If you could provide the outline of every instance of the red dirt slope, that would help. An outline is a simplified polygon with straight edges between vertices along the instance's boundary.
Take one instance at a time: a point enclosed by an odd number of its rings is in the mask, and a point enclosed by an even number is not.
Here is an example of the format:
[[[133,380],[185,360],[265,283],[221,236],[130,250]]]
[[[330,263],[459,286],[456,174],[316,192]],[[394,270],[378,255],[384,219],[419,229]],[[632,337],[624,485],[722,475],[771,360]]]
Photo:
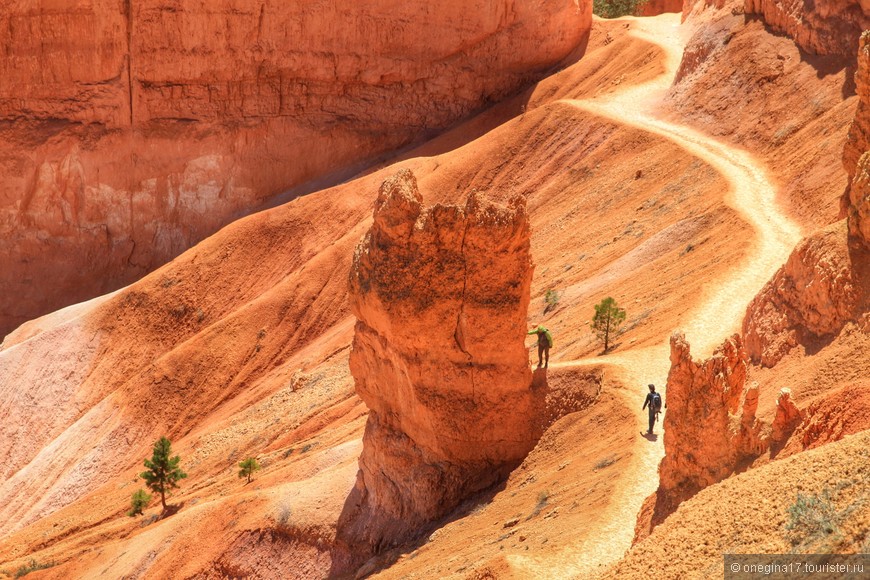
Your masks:
[[[797,455],[739,475],[704,490],[685,503],[646,540],[632,548],[624,560],[603,574],[603,578],[704,578],[721,576],[724,553],[750,554],[767,553],[845,553],[866,552],[870,522],[870,433],[865,432],[824,447]],[[790,521],[788,510],[796,501],[798,493],[827,498],[834,510],[835,534],[822,532],[815,537],[808,533],[790,532],[786,527]]]

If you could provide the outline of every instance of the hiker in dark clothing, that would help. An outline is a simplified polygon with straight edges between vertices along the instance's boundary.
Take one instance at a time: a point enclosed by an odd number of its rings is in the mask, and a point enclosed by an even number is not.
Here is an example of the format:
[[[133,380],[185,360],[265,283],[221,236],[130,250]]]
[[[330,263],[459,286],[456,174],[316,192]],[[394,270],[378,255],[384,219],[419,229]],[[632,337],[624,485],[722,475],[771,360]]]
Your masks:
[[[649,425],[648,434],[653,434],[653,427],[657,419],[657,415],[661,412],[662,404],[661,395],[655,391],[655,387],[653,383],[648,385],[650,391],[646,397],[642,410],[648,407],[649,409]]]
[[[549,350],[553,345],[553,341],[552,336],[547,328],[541,325],[539,325],[527,333],[529,335],[536,334],[538,339],[538,355],[539,359],[538,368],[541,368],[543,363],[544,368],[547,368],[549,359]]]

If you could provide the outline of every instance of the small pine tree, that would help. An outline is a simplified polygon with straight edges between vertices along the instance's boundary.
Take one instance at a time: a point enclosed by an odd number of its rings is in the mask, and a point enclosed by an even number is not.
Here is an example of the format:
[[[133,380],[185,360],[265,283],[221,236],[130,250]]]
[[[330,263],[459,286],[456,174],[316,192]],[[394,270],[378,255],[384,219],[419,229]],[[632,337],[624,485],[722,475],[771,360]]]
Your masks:
[[[147,487],[156,493],[160,493],[162,508],[166,511],[166,495],[170,490],[178,487],[178,481],[187,477],[186,473],[179,468],[180,456],[171,457],[171,441],[164,436],[159,439],[154,445],[152,459],[143,461],[147,471],[141,473],[140,477],[144,479]]]
[[[239,478],[247,477],[247,483],[251,483],[253,473],[261,469],[261,466],[254,457],[249,457],[238,464],[240,469],[238,475]]]
[[[143,509],[149,504],[153,496],[145,491],[146,490],[140,489],[132,494],[131,503],[131,509],[127,512],[127,516],[134,517],[143,513]]]
[[[600,339],[604,341],[604,352],[608,351],[610,344],[610,339],[618,335],[620,327],[626,319],[626,313],[624,309],[618,307],[617,303],[612,297],[608,297],[598,304],[594,306],[595,310],[595,314],[592,321],[592,329]]]

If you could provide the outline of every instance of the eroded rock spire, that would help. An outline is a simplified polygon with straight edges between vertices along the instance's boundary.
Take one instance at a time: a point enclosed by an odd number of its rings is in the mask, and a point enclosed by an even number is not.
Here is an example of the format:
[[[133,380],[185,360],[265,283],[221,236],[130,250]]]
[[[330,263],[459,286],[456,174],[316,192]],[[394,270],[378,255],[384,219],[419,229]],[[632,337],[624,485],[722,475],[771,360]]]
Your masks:
[[[352,307],[358,319],[350,362],[358,393],[370,408],[355,495],[341,525],[346,540],[374,551],[411,537],[421,525],[450,513],[464,498],[495,483],[520,463],[540,437],[541,396],[530,390],[531,376],[524,339],[533,268],[530,255],[530,227],[523,197],[512,201],[509,208],[491,204],[472,191],[464,207],[443,205],[424,208],[413,173],[405,169],[383,183],[374,210],[374,224],[356,249],[349,283]]]

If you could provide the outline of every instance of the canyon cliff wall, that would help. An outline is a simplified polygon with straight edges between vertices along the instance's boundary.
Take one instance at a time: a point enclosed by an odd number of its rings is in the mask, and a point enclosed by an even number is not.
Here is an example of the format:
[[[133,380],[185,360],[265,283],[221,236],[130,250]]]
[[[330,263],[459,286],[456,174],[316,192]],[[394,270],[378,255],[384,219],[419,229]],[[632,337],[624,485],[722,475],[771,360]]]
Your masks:
[[[0,17],[0,138],[0,252],[5,258],[0,277],[0,336],[32,317],[127,284],[241,215],[335,179],[388,152],[440,129],[531,82],[577,48],[591,27],[591,2],[573,0],[416,3],[382,0],[355,3],[222,0],[205,4],[193,1],[62,0],[54,2],[6,2]]]
[[[654,16],[669,12],[676,13],[682,12],[683,6],[683,0],[648,0],[639,7],[637,14],[639,16]]]
[[[814,2],[806,2],[802,0],[685,0],[682,10],[684,21],[693,14],[714,7],[718,10],[726,8],[733,14],[757,15],[773,31],[786,34],[801,48],[808,53],[818,55],[833,55],[849,59],[853,57],[863,30],[870,28],[870,0],[821,0]]]
[[[856,90],[858,97],[858,106],[847,136],[843,151],[843,164],[851,181],[856,175],[858,162],[861,156],[870,149],[870,30],[861,35],[857,55],[857,71],[855,75]],[[843,198],[841,206],[845,209],[849,202],[848,193]]]
[[[861,36],[858,54],[858,68],[855,78],[859,100],[858,107],[847,138],[843,153],[843,163],[850,177],[851,182],[841,201],[842,213],[847,219],[852,244],[870,250],[870,154],[870,90],[870,31],[866,31]]]
[[[866,252],[870,250],[870,151],[866,151],[861,157],[858,163],[855,177],[847,194],[848,202],[846,210],[847,224],[851,249],[861,251],[860,256],[867,260]]]
[[[446,515],[468,496],[495,483],[521,462],[541,435],[544,409],[543,390],[531,388],[532,378],[524,342],[531,281],[530,228],[523,198],[517,197],[508,208],[492,205],[472,191],[465,207],[438,205],[424,209],[414,176],[406,169],[383,183],[374,213],[374,224],[356,250],[350,278],[351,305],[358,319],[350,364],[357,391],[369,408],[355,496],[341,526],[347,542],[373,552],[417,534],[421,525]]]
[[[812,3],[801,0],[745,0],[744,9],[747,14],[759,14],[773,30],[787,34],[803,49],[813,54],[849,56],[854,55],[862,31],[870,27],[870,0],[823,0]]]

